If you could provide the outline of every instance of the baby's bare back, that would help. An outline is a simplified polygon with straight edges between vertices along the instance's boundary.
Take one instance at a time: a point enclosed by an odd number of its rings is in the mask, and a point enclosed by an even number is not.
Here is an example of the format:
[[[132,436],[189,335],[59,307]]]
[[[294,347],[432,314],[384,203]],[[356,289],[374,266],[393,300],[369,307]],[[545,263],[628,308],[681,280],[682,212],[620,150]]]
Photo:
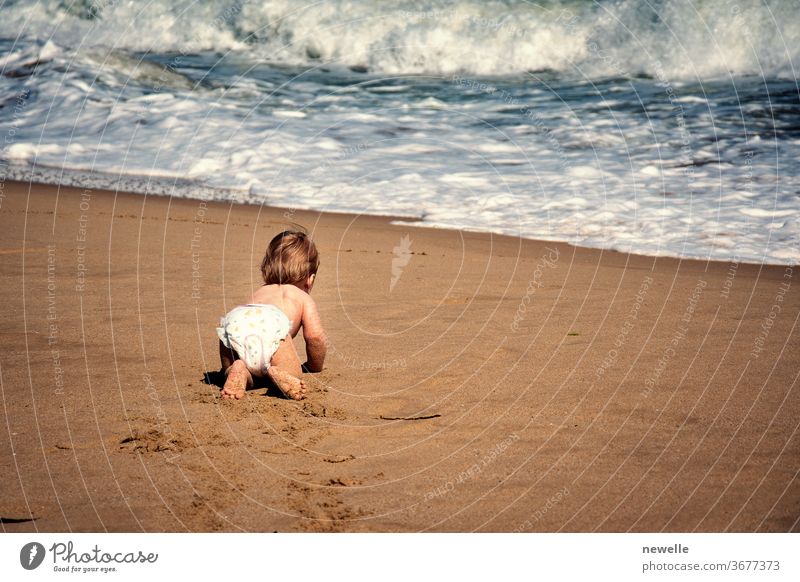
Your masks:
[[[274,284],[261,286],[251,297],[250,303],[259,304],[268,304],[277,306],[287,317],[291,323],[291,336],[293,337],[297,334],[302,322],[303,311],[303,307],[305,299],[305,293],[293,285],[278,285]]]

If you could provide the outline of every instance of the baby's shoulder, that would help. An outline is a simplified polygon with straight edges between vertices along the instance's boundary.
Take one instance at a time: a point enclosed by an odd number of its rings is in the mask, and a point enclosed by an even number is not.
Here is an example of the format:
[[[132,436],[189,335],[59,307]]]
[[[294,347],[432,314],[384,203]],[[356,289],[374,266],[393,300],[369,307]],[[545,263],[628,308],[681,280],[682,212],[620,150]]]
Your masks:
[[[280,293],[277,285],[261,285],[251,296],[250,303],[258,303],[269,304],[273,303],[280,298]]]
[[[298,311],[298,315],[302,317],[306,313],[314,311],[316,307],[316,303],[310,294],[295,286],[285,286],[284,292],[284,296],[289,302],[296,306]]]
[[[287,297],[296,302],[305,303],[309,297],[307,293],[297,287],[293,285],[281,285],[281,290],[285,297]]]

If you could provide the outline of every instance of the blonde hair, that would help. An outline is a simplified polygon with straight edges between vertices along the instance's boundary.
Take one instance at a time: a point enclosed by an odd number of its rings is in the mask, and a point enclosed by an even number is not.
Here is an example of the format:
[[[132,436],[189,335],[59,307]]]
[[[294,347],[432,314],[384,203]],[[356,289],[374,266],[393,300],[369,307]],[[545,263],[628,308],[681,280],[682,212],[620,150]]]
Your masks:
[[[261,271],[265,284],[281,284],[298,285],[303,283],[311,274],[316,274],[319,266],[319,257],[315,243],[304,230],[287,230],[277,235],[270,241],[261,265]]]

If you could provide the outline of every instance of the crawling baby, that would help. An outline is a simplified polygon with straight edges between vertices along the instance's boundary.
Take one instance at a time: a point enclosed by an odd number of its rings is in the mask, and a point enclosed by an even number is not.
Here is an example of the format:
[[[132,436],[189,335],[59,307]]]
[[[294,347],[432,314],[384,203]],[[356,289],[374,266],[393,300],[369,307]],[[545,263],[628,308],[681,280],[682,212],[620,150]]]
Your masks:
[[[226,379],[221,395],[223,399],[242,399],[247,388],[252,387],[254,377],[269,377],[287,397],[298,400],[305,396],[306,386],[302,378],[302,371],[317,372],[322,370],[326,352],[326,338],[316,304],[310,295],[319,266],[319,257],[315,244],[305,232],[298,230],[287,230],[274,237],[268,246],[260,268],[265,282],[252,296],[248,303],[234,308],[221,319],[217,332],[220,342],[221,363]],[[307,361],[302,367],[292,340],[301,328],[306,345]]]

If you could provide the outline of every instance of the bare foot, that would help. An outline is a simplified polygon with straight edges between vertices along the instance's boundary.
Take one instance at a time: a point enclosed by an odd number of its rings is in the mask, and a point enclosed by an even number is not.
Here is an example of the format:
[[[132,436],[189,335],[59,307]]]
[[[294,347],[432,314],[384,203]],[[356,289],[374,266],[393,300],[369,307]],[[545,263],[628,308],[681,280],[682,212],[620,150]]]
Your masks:
[[[271,366],[267,371],[269,376],[283,393],[288,397],[295,400],[300,400],[304,398],[306,391],[306,386],[304,381],[281,369],[276,366]]]
[[[243,360],[236,360],[228,370],[226,382],[221,392],[222,399],[233,399],[237,400],[243,398],[247,387],[251,381],[251,377]]]

